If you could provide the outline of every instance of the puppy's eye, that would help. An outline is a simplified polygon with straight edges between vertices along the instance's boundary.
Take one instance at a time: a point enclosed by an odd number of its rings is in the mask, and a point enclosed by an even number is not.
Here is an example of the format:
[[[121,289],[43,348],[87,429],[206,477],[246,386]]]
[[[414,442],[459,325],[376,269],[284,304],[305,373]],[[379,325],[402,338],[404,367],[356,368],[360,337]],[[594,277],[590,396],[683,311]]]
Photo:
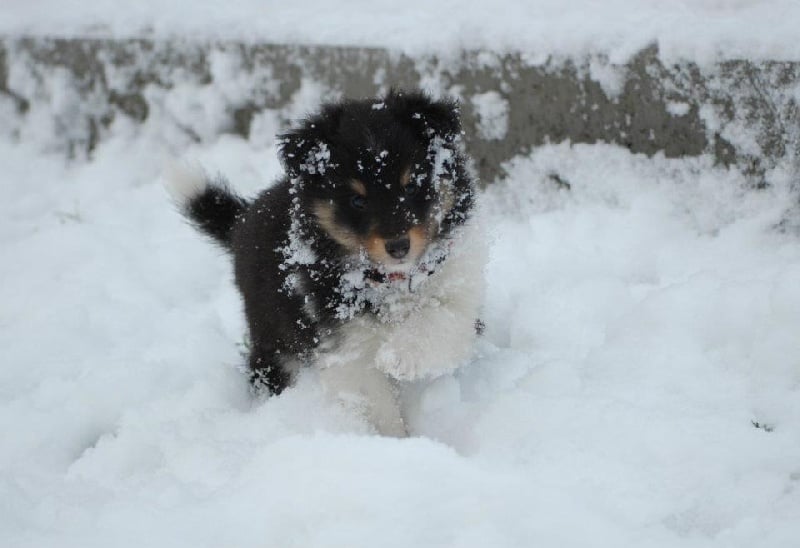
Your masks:
[[[414,196],[418,193],[419,187],[418,185],[411,183],[413,184],[407,184],[404,188],[404,195],[409,198],[413,197]]]
[[[357,210],[363,210],[366,206],[366,198],[359,194],[353,194],[350,199],[350,203],[351,207]]]

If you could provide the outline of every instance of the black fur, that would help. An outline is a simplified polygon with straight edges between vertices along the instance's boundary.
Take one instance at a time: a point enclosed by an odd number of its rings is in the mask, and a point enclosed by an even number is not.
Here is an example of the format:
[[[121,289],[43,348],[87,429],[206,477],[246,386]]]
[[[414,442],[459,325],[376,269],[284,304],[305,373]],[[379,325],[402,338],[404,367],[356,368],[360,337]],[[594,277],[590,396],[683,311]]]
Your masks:
[[[231,248],[231,235],[236,219],[242,215],[248,206],[247,200],[233,194],[228,188],[224,180],[219,179],[206,188],[204,192],[187,204],[186,214],[193,222],[197,228],[211,237],[225,248]]]
[[[286,359],[304,359],[323,338],[335,332],[337,326],[346,320],[336,311],[354,297],[341,291],[341,275],[352,266],[353,250],[342,244],[321,226],[314,207],[320,203],[329,208],[334,226],[359,239],[374,235],[388,240],[406,234],[410,228],[431,217],[439,186],[433,179],[438,151],[439,177],[452,181],[452,198],[448,210],[443,212],[434,239],[446,238],[452,229],[466,220],[473,205],[474,184],[468,175],[460,148],[460,125],[456,103],[432,100],[422,93],[391,92],[379,100],[350,100],[323,106],[320,112],[280,138],[280,155],[288,175],[249,203],[235,195],[223,184],[213,185],[188,204],[186,213],[195,224],[233,254],[236,283],[242,295],[252,344],[249,362],[254,381],[267,387],[272,393],[280,393],[291,380],[285,367]],[[298,243],[308,246],[317,259],[309,264],[294,260],[292,246]],[[354,206],[353,179],[366,186],[367,202],[361,209]],[[410,166],[412,182],[404,187],[400,181]],[[367,302],[357,313],[371,313]]]

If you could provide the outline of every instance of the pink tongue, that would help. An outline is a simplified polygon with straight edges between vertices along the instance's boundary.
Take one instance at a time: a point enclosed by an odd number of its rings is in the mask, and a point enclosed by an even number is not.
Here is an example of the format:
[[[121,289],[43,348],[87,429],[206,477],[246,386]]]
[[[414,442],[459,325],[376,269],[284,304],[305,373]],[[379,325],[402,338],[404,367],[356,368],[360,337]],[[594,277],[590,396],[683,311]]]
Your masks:
[[[405,273],[401,272],[392,272],[387,274],[387,279],[390,281],[395,281],[407,279]]]

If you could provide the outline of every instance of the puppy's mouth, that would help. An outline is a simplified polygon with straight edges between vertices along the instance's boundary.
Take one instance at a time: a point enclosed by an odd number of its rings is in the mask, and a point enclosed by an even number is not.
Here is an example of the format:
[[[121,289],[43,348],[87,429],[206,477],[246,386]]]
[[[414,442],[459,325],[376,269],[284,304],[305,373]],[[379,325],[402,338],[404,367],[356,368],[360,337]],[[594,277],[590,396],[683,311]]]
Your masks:
[[[421,264],[415,260],[375,261],[371,255],[369,263],[373,265],[364,270],[364,275],[365,279],[374,285],[379,284],[393,284],[406,282],[413,275],[421,269]]]
[[[433,272],[432,266],[424,262],[420,262],[409,266],[400,270],[381,265],[364,270],[364,279],[374,286],[384,285],[395,286],[404,286],[411,283],[412,278],[416,278],[419,276],[426,277]]]
[[[405,283],[409,278],[409,274],[406,272],[391,272],[385,273],[376,268],[375,268],[365,270],[364,275],[365,279],[375,285]]]

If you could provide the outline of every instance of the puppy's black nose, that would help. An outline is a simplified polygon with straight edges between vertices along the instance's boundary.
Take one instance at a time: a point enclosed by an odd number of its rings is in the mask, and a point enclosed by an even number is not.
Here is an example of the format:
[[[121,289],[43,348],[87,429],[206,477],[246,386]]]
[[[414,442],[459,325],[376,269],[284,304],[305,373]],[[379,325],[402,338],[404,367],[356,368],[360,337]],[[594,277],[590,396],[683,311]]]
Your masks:
[[[385,248],[388,254],[395,259],[400,259],[406,256],[410,248],[410,242],[409,237],[405,236],[400,238],[386,241]]]

